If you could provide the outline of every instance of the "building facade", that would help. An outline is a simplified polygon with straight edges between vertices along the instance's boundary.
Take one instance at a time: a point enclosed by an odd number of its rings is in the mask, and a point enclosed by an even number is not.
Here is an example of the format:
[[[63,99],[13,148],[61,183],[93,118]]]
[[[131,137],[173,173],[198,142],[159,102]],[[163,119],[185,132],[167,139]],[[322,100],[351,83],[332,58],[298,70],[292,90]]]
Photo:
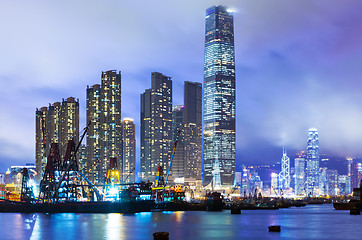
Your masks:
[[[214,176],[213,172],[220,172],[221,185],[231,185],[234,183],[235,163],[235,98],[235,63],[234,44],[233,15],[222,6],[214,6],[206,10],[205,45],[204,70],[204,84],[203,88],[204,92],[204,115],[203,119],[204,123],[204,127],[203,131],[204,135],[204,184],[208,184],[213,180]]]
[[[185,81],[184,86],[184,130],[183,134],[184,144],[184,178],[193,178],[197,180],[202,180],[202,85],[201,83]]]
[[[62,107],[60,102],[55,102],[53,105],[49,104],[46,123],[47,128],[48,132],[47,145],[49,147],[52,142],[59,143],[60,139],[61,125],[61,119]]]
[[[36,170],[38,174],[37,173],[36,182],[40,182],[46,167],[47,152],[49,152],[49,145],[46,144],[47,140],[46,127],[47,111],[48,111],[47,107],[43,107],[39,109],[36,109],[36,163]]]
[[[141,179],[146,181],[149,180],[153,181],[155,178],[158,166],[162,167],[165,173],[168,169],[172,152],[171,144],[172,138],[172,82],[171,77],[166,76],[161,73],[156,72],[152,72],[151,77],[151,89],[146,90],[141,96]]]
[[[73,139],[77,145],[79,141],[79,100],[72,97],[62,100],[62,103],[56,102],[53,104],[49,104],[49,107],[43,107],[39,109],[36,109],[36,169],[37,173],[35,181],[39,182],[42,178],[46,165],[51,143],[59,143],[59,150],[62,158],[63,158],[66,150],[67,142]]]
[[[136,150],[135,129],[135,125],[133,119],[128,118],[124,118],[122,122],[122,134],[123,138],[122,142],[123,146],[123,155],[122,153],[123,158],[122,162],[120,166],[121,179],[120,179],[122,183],[133,183],[135,182]]]
[[[93,182],[97,179],[102,179],[104,173],[102,164],[100,164],[101,156],[101,142],[100,129],[101,125],[100,121],[101,111],[101,100],[100,96],[101,88],[100,84],[96,84],[91,87],[87,87],[86,93],[87,95],[86,111],[87,123],[91,123],[88,127],[86,152],[87,156],[87,166],[88,178]]]
[[[336,170],[330,169],[326,169],[326,194],[330,196],[333,196],[338,195],[338,171]]]
[[[152,154],[151,156],[152,148],[151,150],[152,145],[151,134],[152,125],[151,116],[152,109],[151,99],[151,95],[152,89],[147,89],[141,96],[140,126],[141,149],[140,151],[141,155],[140,159],[141,159],[141,180],[147,180],[152,177],[151,160]]]
[[[279,174],[279,189],[284,191],[290,188],[290,160],[286,153],[287,152],[283,150],[283,155],[281,161],[281,171]]]
[[[76,100],[74,97],[70,97],[62,100],[62,104],[60,112],[60,123],[59,140],[60,152],[61,156],[64,156],[66,151],[67,145],[69,140],[74,140],[75,145],[77,146],[79,141],[79,99]]]
[[[295,194],[298,195],[304,195],[305,193],[305,158],[295,158]]]
[[[317,196],[319,193],[319,140],[318,133],[317,129],[313,128],[309,129],[307,145],[306,176],[306,191],[308,196]]]
[[[101,156],[101,163],[103,172],[105,177],[110,158],[116,158],[119,166],[122,158],[122,152],[121,148],[122,144],[121,127],[121,72],[119,72],[112,70],[110,71],[102,72],[102,80],[101,99],[100,134],[102,139]]]
[[[185,148],[184,119],[184,106],[182,105],[175,105],[174,107],[173,105],[172,118],[172,127],[173,135],[172,142],[173,144],[178,136],[178,141],[177,144],[173,158],[171,169],[171,173],[174,178],[181,178],[185,177],[184,173],[185,163]],[[180,134],[178,135],[178,131],[180,131]],[[172,148],[175,146],[172,144]]]
[[[101,184],[104,183],[109,162],[111,158],[116,158],[119,167],[123,159],[122,153],[121,108],[121,71],[117,72],[116,70],[109,70],[111,71],[102,72],[101,79],[101,85],[97,84],[87,88],[87,121],[91,122],[87,136],[87,167],[90,174],[90,179],[97,183]]]

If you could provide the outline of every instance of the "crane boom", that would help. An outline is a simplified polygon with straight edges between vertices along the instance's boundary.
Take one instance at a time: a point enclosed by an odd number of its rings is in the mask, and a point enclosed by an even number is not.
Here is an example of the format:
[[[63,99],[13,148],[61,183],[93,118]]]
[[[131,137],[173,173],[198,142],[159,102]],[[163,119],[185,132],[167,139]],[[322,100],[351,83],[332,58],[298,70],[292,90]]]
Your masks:
[[[77,151],[78,151],[81,144],[88,130],[89,126],[91,123],[91,121],[89,121],[89,122],[85,128],[80,140],[74,152],[71,156],[70,158],[71,160],[76,157]],[[56,201],[58,201],[59,195],[59,189],[61,184],[65,178],[66,172],[68,172],[71,166],[69,163],[66,167],[65,171],[63,173],[57,186],[56,187],[55,196],[56,194]]]
[[[102,199],[102,197],[99,192],[99,190],[95,187],[91,181],[87,179],[85,175],[84,176],[81,172],[77,172],[77,174],[79,174],[82,178],[83,181],[84,179],[93,190],[95,193],[97,197],[97,200]]]
[[[178,139],[180,135],[180,130],[178,130],[176,139],[175,141],[173,150],[170,163],[166,178],[166,180],[164,186],[168,185],[167,184],[168,179],[170,170],[171,170],[172,163],[176,148]]]

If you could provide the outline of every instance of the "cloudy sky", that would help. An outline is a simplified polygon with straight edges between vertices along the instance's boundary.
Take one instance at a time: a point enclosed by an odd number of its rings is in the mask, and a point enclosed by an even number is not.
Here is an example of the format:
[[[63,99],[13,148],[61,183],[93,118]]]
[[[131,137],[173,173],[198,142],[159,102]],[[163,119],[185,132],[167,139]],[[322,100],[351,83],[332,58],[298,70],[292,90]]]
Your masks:
[[[100,72],[113,69],[122,71],[122,117],[130,117],[135,119],[138,136],[139,132],[139,95],[150,86],[151,71],[158,71],[173,78],[173,104],[183,104],[183,81],[203,81],[204,25],[206,7],[222,4],[234,10],[237,95],[237,163],[274,163],[280,159],[283,146],[291,153],[306,149],[306,139],[309,128],[316,127],[319,131],[321,152],[345,156],[362,156],[362,35],[362,2],[358,0],[331,1],[327,0],[257,0],[220,1],[204,0],[191,1],[149,0],[130,1],[119,0],[91,1],[87,0],[41,1],[2,1],[0,9],[0,113],[0,173],[10,166],[35,161],[35,109],[72,96],[80,99],[81,128],[85,126],[86,85],[100,84]]]

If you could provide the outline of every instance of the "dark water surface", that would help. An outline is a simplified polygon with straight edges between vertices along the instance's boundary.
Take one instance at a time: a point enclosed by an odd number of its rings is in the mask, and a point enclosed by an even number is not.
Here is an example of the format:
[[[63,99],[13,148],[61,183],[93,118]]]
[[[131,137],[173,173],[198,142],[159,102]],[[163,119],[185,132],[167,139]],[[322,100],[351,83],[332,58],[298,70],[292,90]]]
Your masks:
[[[335,211],[330,203],[322,205],[310,205],[305,207],[274,210],[254,210],[242,211],[242,215],[231,215],[229,209],[222,212],[156,212],[138,213],[133,215],[111,214],[73,214],[69,213],[55,214],[34,214],[0,213],[0,239],[101,239],[153,239],[152,233],[159,231],[165,231],[170,233],[170,239],[194,239],[198,240],[205,239],[325,239],[354,239],[362,240],[362,215],[350,215],[348,211]],[[268,233],[268,225],[281,225],[281,233]]]

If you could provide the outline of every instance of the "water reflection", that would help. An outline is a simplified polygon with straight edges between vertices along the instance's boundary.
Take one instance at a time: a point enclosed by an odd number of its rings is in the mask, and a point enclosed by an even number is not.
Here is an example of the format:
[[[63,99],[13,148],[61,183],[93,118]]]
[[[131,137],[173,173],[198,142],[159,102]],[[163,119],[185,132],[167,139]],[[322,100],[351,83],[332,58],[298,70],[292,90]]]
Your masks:
[[[225,240],[230,239],[297,239],[301,240],[308,239],[360,239],[360,235],[355,231],[361,229],[362,216],[352,216],[346,211],[334,211],[331,205],[323,206],[308,206],[304,208],[295,208],[275,210],[256,210],[244,211],[239,215],[230,214],[230,211],[216,212],[159,212],[137,213],[133,215],[111,214],[36,214],[0,213],[0,239],[88,239],[152,239],[153,232],[165,231],[170,233],[170,239],[221,239]],[[282,229],[281,233],[269,233],[267,227],[271,225],[281,225]]]
[[[175,221],[180,223],[181,222],[182,222],[184,214],[184,212],[182,211],[176,211],[178,212],[174,212],[175,220]]]
[[[125,224],[123,216],[121,214],[113,213],[112,214],[108,214],[105,224],[106,226],[105,230],[106,232],[107,239],[125,239],[124,230],[124,224]]]

